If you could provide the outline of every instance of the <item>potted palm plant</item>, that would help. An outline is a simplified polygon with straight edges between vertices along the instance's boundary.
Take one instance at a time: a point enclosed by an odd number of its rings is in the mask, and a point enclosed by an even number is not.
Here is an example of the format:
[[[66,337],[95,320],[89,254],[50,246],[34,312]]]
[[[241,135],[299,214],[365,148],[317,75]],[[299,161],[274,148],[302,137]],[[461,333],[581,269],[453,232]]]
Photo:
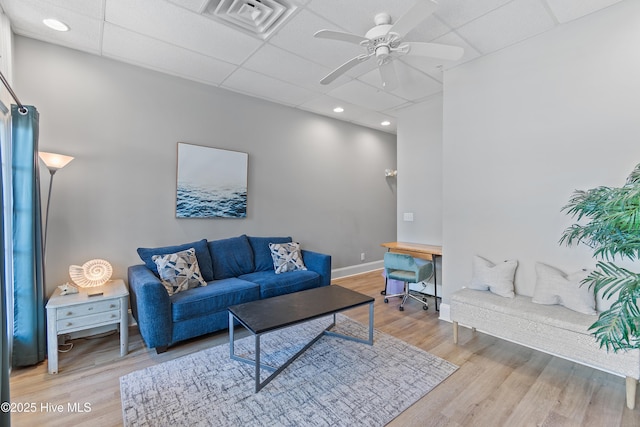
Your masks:
[[[614,263],[623,259],[634,261],[640,260],[640,163],[630,174],[624,186],[618,188],[602,186],[585,191],[579,190],[574,192],[569,202],[562,210],[576,219],[577,223],[566,228],[559,242],[568,246],[584,243],[593,248],[593,257],[598,260],[594,271],[583,281],[583,285],[588,285],[597,295],[600,291],[605,299],[616,298],[609,309],[600,313],[598,319],[590,328],[600,346],[615,351],[640,348],[640,274],[633,272]]]

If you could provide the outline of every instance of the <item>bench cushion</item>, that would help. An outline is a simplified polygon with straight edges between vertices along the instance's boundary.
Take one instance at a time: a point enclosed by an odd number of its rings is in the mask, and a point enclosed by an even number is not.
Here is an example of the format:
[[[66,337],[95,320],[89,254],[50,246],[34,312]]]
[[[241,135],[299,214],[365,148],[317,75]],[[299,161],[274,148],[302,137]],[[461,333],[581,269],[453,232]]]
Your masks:
[[[450,317],[452,321],[475,328],[485,333],[576,362],[618,375],[640,379],[640,350],[622,351],[617,353],[609,352],[599,346],[595,338],[589,333],[588,328],[598,319],[594,316],[579,313],[557,305],[551,306],[541,305],[531,302],[531,298],[517,295],[513,298],[504,298],[487,291],[480,291],[468,289],[463,289],[451,294]]]

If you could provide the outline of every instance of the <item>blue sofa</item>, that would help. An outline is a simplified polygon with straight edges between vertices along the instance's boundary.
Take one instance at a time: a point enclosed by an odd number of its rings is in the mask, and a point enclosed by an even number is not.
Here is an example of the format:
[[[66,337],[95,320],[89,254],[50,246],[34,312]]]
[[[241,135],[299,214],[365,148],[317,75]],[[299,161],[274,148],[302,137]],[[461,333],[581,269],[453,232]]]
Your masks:
[[[166,351],[168,347],[180,341],[228,328],[228,306],[317,287],[330,285],[331,259],[329,255],[305,250],[301,251],[306,270],[299,270],[276,274],[268,244],[292,242],[291,237],[254,237],[242,235],[232,238],[212,241],[202,240],[175,246],[156,248],[139,248],[138,252],[144,264],[128,267],[128,279],[132,311],[145,344],[159,353]],[[158,275],[152,256],[172,253],[194,247],[202,276],[208,285],[187,290],[169,296]]]

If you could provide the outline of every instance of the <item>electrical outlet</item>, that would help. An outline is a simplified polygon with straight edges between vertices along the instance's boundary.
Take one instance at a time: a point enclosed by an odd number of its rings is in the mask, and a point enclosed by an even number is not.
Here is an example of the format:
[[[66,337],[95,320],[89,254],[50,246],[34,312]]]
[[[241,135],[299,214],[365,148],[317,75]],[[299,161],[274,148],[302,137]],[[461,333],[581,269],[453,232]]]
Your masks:
[[[365,261],[365,252],[362,252],[360,257],[361,261]]]
[[[414,220],[414,214],[412,213],[406,213],[406,211],[403,215],[403,220],[409,222],[415,221]]]

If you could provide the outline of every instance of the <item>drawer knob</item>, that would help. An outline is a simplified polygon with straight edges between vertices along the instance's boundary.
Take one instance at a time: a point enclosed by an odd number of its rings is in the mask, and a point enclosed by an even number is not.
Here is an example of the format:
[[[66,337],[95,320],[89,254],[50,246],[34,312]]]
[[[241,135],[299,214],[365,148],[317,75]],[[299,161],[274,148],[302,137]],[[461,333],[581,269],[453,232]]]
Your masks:
[[[117,317],[114,313],[113,315],[112,313],[111,318],[116,318]]]
[[[89,307],[88,310],[89,311],[93,310],[93,307]]]
[[[68,313],[67,311],[67,316],[69,316],[73,314],[73,312],[69,311]]]
[[[115,304],[111,304],[110,307],[111,308],[116,308],[116,305]]]
[[[72,326],[73,324],[74,323],[68,322],[66,326]]]

